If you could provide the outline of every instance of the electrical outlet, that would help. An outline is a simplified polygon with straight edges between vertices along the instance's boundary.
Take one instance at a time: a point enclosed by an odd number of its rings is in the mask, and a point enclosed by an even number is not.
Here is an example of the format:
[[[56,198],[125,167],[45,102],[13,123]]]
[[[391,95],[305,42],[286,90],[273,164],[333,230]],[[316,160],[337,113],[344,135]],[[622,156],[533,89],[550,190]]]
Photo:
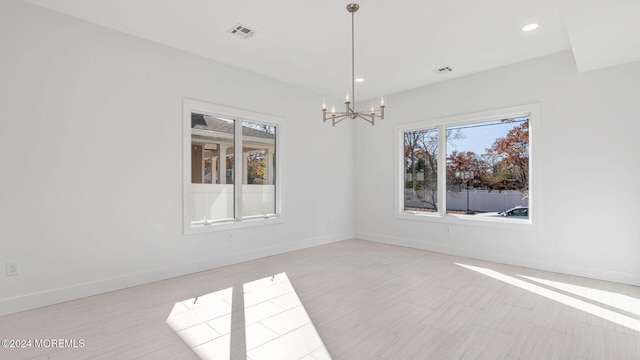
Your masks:
[[[19,273],[19,266],[18,262],[7,262],[6,265],[6,276],[11,276],[18,275]]]

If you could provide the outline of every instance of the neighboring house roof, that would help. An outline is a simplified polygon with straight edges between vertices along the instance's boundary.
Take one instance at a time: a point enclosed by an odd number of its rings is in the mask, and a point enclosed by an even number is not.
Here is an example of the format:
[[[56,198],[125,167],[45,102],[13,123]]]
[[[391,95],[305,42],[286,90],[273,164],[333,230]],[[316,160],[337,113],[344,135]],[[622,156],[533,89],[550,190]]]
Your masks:
[[[191,124],[191,129],[196,129],[207,130],[215,132],[230,134],[234,133],[234,126],[232,122],[207,115],[192,113]],[[242,133],[246,136],[270,139],[274,139],[275,135],[262,130],[256,129],[243,125]]]

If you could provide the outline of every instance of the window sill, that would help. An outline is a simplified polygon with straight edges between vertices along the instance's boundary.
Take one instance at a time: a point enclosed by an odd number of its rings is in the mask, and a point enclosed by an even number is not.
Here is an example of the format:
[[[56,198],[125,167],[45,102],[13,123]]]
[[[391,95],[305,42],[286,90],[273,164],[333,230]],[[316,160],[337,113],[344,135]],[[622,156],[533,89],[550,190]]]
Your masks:
[[[189,235],[206,233],[220,231],[240,229],[261,226],[265,226],[284,223],[284,218],[281,216],[274,215],[264,217],[266,216],[249,217],[239,221],[233,220],[224,221],[188,223],[184,225],[184,234]]]
[[[447,224],[453,224],[475,226],[481,226],[497,228],[514,228],[518,229],[529,228],[535,228],[531,218],[525,219],[499,217],[494,217],[471,215],[446,214],[442,215],[437,213],[425,213],[404,211],[396,214],[396,218],[404,220],[438,223]]]

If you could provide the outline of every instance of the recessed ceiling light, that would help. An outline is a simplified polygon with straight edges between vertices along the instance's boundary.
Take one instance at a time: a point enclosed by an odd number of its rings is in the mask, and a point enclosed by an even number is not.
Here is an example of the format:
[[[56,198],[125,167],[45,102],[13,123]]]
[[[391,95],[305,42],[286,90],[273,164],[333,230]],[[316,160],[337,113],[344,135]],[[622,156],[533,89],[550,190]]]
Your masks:
[[[364,78],[356,78],[355,81],[356,82],[360,83],[365,81]]]
[[[539,26],[540,25],[536,23],[532,23],[527,25],[523,27],[522,26],[522,31],[526,32],[534,30],[538,28]]]

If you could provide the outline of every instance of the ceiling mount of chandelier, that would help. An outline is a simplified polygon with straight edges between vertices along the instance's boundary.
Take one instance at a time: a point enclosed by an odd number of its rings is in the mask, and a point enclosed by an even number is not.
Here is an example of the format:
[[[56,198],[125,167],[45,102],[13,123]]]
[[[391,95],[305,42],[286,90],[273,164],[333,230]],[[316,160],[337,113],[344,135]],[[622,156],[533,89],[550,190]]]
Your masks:
[[[341,112],[336,112],[334,106],[329,112],[325,103],[322,104],[323,122],[330,120],[333,126],[347,118],[355,119],[360,118],[368,122],[373,126],[376,118],[384,119],[384,111],[385,107],[384,102],[384,98],[381,98],[379,108],[376,109],[372,106],[370,110],[364,111],[355,111],[355,63],[354,56],[355,52],[354,39],[354,13],[359,10],[359,5],[355,3],[349,3],[346,8],[349,13],[351,13],[351,55],[351,98],[347,93],[344,104],[346,105],[345,111]]]

